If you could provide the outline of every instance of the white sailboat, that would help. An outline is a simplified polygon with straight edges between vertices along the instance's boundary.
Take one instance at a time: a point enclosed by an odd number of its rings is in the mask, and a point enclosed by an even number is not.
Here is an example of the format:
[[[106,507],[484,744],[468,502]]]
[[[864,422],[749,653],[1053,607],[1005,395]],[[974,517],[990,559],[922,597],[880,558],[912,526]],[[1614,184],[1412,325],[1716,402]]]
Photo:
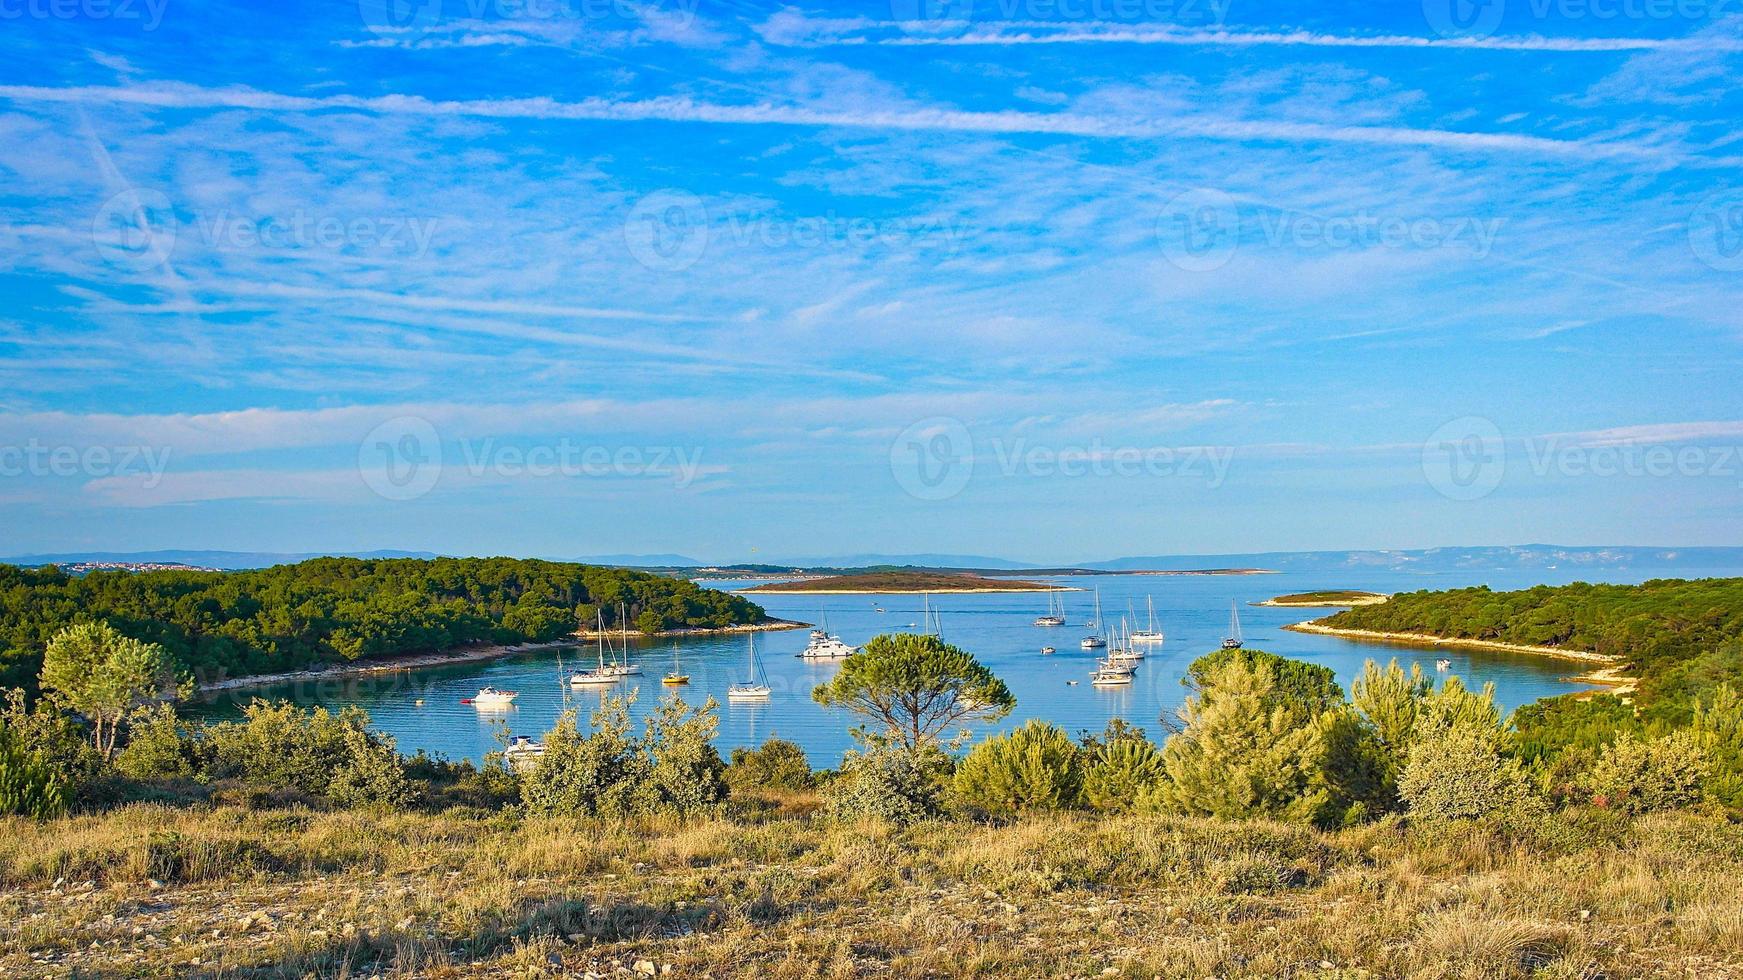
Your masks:
[[[1231,617],[1229,634],[1222,642],[1222,649],[1241,649],[1244,644],[1238,614],[1238,607],[1235,601],[1231,599]]]
[[[611,663],[603,665],[604,669],[614,676],[621,677],[641,674],[642,670],[639,665],[629,661],[628,656],[628,638],[626,634],[622,639],[621,651],[614,648],[614,657]],[[620,604],[618,620],[619,632],[623,632],[626,616],[625,608]]]
[[[569,675],[569,686],[574,687],[589,687],[609,685],[617,682],[623,676],[608,669],[604,655],[605,636],[602,614],[600,611],[597,626],[598,631],[597,648],[597,664],[595,668],[577,671]]]
[[[1147,596],[1148,625],[1146,629],[1134,631],[1131,635],[1132,642],[1136,644],[1159,644],[1165,641],[1164,633],[1156,624],[1153,597]]]
[[[748,644],[747,663],[747,676],[745,680],[734,684],[728,688],[727,696],[730,701],[743,701],[766,700],[770,697],[771,691],[757,657],[753,634],[747,637]]]
[[[1093,633],[1080,640],[1080,647],[1086,650],[1101,649],[1107,646],[1106,640],[1098,633]],[[1094,619],[1090,625],[1092,629],[1097,629],[1101,620],[1101,607],[1099,589],[1097,589],[1095,599],[1095,612]]]
[[[1048,610],[1046,614],[1035,619],[1033,625],[1040,627],[1061,627],[1068,624],[1064,614],[1063,603],[1062,599],[1056,597],[1056,590],[1050,586],[1047,593],[1048,603]]]

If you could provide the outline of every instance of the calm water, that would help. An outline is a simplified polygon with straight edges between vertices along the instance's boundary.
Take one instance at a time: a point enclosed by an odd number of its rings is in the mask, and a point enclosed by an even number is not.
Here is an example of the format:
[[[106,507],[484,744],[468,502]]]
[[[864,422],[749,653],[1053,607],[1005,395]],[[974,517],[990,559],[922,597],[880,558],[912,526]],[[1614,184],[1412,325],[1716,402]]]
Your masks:
[[[947,641],[971,651],[1009,685],[1019,704],[1000,730],[1034,717],[1051,721],[1071,732],[1102,729],[1115,716],[1159,734],[1158,718],[1178,707],[1184,695],[1180,677],[1191,660],[1218,647],[1228,627],[1230,600],[1238,601],[1247,645],[1332,667],[1346,687],[1366,659],[1416,661],[1432,674],[1436,657],[1452,659],[1452,671],[1477,687],[1492,680],[1507,708],[1576,689],[1564,680],[1579,664],[1496,652],[1412,649],[1287,632],[1280,627],[1332,611],[1249,606],[1271,596],[1322,588],[1351,588],[1387,592],[1486,584],[1501,590],[1600,578],[1592,572],[1534,570],[1525,572],[1412,575],[1385,571],[1243,576],[1104,576],[1055,579],[1062,586],[1086,589],[1065,594],[1070,627],[1048,629],[1030,625],[1047,605],[1042,594],[934,595]],[[583,721],[604,695],[597,691],[571,691],[559,678],[559,654],[566,668],[594,652],[575,648],[480,663],[318,683],[266,687],[220,695],[200,714],[232,718],[251,697],[288,698],[304,705],[364,707],[378,729],[395,736],[401,749],[476,760],[500,747],[503,732],[538,736],[568,707],[579,708]],[[666,693],[659,680],[676,662],[692,679],[680,692],[692,704],[713,695],[721,702],[719,746],[723,754],[777,735],[802,744],[816,767],[835,766],[851,744],[849,715],[815,705],[809,693],[839,668],[796,659],[807,642],[807,630],[757,634],[756,645],[773,694],[767,704],[726,704],[725,690],[745,673],[746,642],[743,636],[631,642],[631,656],[646,672],[606,690],[614,693],[639,692],[631,713],[639,719]],[[773,616],[812,622],[826,616],[830,629],[857,646],[880,632],[919,630],[920,596],[766,594],[755,597]],[[1096,654],[1078,647],[1092,613],[1095,588],[1101,593],[1104,621],[1115,625],[1130,607],[1144,620],[1146,596],[1152,596],[1167,643],[1149,652],[1130,688],[1096,689],[1087,682]],[[490,714],[459,702],[486,685],[520,692],[514,708]],[[1601,581],[1633,582],[1661,576],[1649,570],[1602,574]],[[1039,653],[1045,644],[1058,648],[1054,656]]]

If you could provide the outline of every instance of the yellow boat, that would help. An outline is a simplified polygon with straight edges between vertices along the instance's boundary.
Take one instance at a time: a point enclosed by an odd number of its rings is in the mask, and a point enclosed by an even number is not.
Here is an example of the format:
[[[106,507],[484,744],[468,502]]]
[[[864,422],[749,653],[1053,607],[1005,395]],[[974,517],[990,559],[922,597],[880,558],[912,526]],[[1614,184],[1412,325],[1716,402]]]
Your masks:
[[[676,643],[672,646],[673,654],[673,670],[664,676],[662,683],[669,686],[677,686],[689,684],[690,675],[680,672]]]

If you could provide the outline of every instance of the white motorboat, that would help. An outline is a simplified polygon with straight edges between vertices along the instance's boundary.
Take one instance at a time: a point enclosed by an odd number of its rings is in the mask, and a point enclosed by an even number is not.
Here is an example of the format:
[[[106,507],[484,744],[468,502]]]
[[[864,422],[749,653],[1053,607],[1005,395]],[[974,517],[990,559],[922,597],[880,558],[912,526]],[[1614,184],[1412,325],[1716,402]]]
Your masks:
[[[541,743],[536,742],[527,736],[515,736],[512,742],[504,751],[504,761],[512,771],[522,771],[535,765],[545,755],[546,747]]]
[[[1449,671],[1452,665],[1452,661],[1450,659],[1442,658],[1436,661],[1436,670],[1442,672]]]
[[[518,692],[500,690],[488,686],[481,689],[474,697],[463,702],[468,703],[482,710],[502,710],[511,707],[514,701],[518,696]]]
[[[828,632],[826,620],[822,620],[822,626],[811,630],[808,646],[796,656],[802,659],[811,660],[834,660],[845,659],[857,652],[856,648],[842,640],[839,636]]]

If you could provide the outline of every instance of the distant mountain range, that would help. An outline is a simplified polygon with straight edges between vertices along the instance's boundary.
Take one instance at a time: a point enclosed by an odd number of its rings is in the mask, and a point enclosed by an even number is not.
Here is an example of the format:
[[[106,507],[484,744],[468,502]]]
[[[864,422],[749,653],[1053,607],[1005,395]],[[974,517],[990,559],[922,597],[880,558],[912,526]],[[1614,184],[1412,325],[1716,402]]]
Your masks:
[[[1216,567],[1250,567],[1284,571],[1334,571],[1342,569],[1375,569],[1425,573],[1457,571],[1556,568],[1701,570],[1743,568],[1743,547],[1706,547],[1680,548],[1613,546],[1584,547],[1534,544],[1517,546],[1459,547],[1407,550],[1368,550],[1254,553],[1205,556],[1141,556],[1086,563],[1083,567],[1100,570],[1161,570]]]
[[[1426,573],[1540,568],[1647,569],[1695,573],[1743,569],[1743,547],[1702,547],[1568,546],[1535,544],[1518,546],[1433,548],[1429,549],[1269,552],[1213,555],[1163,555],[1126,557],[1066,566],[1028,563],[980,555],[925,553],[898,555],[866,553],[779,560],[760,558],[747,564],[790,568],[845,570],[873,567],[908,566],[932,569],[1021,570],[1075,568],[1098,571],[1156,571],[1246,568],[1307,572],[1367,569]],[[209,550],[163,550],[131,553],[93,552],[29,555],[0,559],[5,564],[29,565],[114,562],[180,564],[225,569],[261,568],[329,555],[364,558],[435,558],[435,553],[392,550],[361,552],[305,553],[236,552]],[[734,563],[703,561],[679,554],[605,554],[569,559],[584,563],[642,568],[681,569],[730,566]]]
[[[230,570],[271,567],[275,565],[296,563],[318,557],[396,558],[435,558],[435,553],[389,550],[358,552],[274,553],[204,550],[163,550],[159,551],[125,553],[97,552],[27,555],[0,559],[0,563],[27,566],[54,564],[104,563],[175,564]]]

